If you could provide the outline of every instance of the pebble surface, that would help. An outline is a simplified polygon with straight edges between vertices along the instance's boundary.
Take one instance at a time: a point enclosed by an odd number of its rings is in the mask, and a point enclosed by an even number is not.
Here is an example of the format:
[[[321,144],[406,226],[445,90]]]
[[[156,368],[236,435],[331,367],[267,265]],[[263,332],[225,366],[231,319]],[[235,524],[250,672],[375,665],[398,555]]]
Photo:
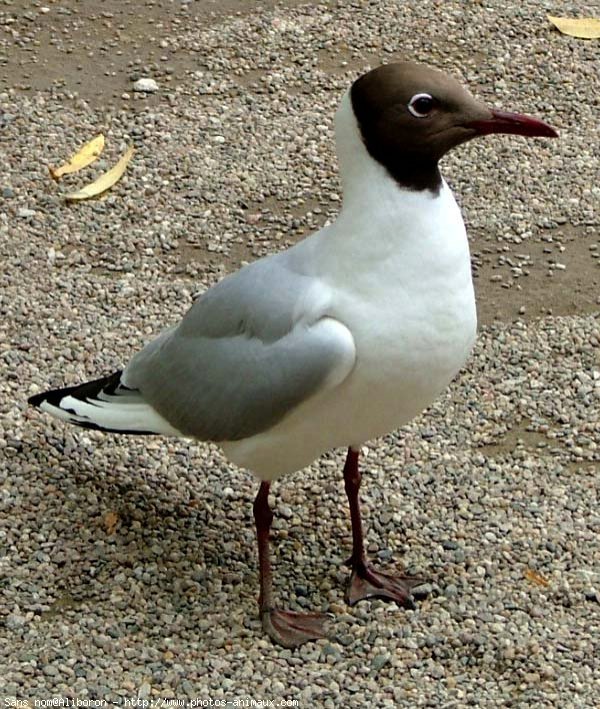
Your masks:
[[[596,707],[600,693],[600,499],[600,318],[594,281],[599,271],[597,143],[598,44],[560,36],[545,21],[546,3],[397,3],[386,1],[269,8],[198,25],[184,20],[194,3],[176,3],[170,33],[154,33],[166,60],[158,67],[131,64],[122,97],[104,105],[55,83],[32,91],[9,85],[0,92],[0,136],[5,152],[0,187],[0,358],[0,506],[0,699],[101,698],[117,703],[136,698],[297,700],[300,707],[379,706],[535,706]],[[150,336],[185,313],[195,295],[241,264],[286,246],[335,216],[341,200],[332,143],[332,115],[343,89],[368,66],[401,57],[431,63],[456,74],[490,104],[539,115],[562,132],[557,142],[495,137],[463,146],[444,161],[444,173],[458,195],[470,231],[480,300],[487,304],[492,265],[512,298],[528,271],[544,273],[539,283],[547,302],[568,300],[567,282],[583,294],[566,316],[484,318],[474,356],[445,394],[419,419],[366,449],[362,495],[370,555],[383,566],[398,564],[429,579],[429,596],[410,612],[377,600],[348,608],[343,599],[350,534],[341,475],[344,451],[337,451],[273,486],[276,593],[284,605],[332,612],[331,637],[293,651],[275,647],[263,636],[256,614],[257,572],[252,506],[257,481],[228,463],[216,447],[172,439],[114,437],[69,428],[26,407],[26,397],[45,388],[81,381],[119,368]],[[0,2],[1,51],[35,49],[36,29],[73,4]],[[121,182],[99,201],[67,205],[61,196],[110,168],[130,143],[137,151]],[[52,183],[47,170],[101,130],[107,137],[104,153],[87,171]],[[171,54],[189,62],[187,70],[169,72]],[[572,14],[592,15],[593,5],[574,1]],[[155,82],[157,90],[134,90],[143,78]],[[585,246],[574,259],[569,235]],[[69,32],[57,36],[68,58]],[[78,14],[67,16],[75,33]]]

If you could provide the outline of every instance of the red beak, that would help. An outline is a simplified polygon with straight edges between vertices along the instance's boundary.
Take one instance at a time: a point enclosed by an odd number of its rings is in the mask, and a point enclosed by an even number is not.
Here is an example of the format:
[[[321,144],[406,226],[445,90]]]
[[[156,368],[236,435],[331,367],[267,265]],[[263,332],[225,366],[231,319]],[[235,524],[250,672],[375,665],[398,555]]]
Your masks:
[[[490,109],[491,119],[476,120],[465,124],[466,127],[474,129],[478,135],[486,135],[495,133],[514,134],[532,137],[558,137],[557,131],[547,124],[540,120],[532,117],[520,114]]]

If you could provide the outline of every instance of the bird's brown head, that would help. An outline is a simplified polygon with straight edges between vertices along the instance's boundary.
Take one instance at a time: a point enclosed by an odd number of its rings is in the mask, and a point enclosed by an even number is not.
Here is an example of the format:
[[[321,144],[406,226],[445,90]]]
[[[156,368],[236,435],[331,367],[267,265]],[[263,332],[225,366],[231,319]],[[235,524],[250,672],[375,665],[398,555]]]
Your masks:
[[[448,150],[477,136],[495,133],[508,133],[526,136],[557,137],[556,131],[544,122],[528,116],[491,109],[473,97],[458,81],[446,74],[427,66],[406,62],[398,62],[377,67],[355,81],[350,92],[352,107],[360,129],[365,146],[371,156],[386,168],[393,178],[402,186],[412,189],[439,189],[441,178],[436,164]]]

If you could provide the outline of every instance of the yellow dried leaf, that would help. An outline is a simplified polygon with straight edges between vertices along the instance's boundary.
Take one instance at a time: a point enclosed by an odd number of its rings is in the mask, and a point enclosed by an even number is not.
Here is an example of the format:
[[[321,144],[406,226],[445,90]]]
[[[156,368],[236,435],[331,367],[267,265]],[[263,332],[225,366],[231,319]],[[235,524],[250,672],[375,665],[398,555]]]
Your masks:
[[[600,38],[600,19],[594,18],[561,18],[548,15],[548,20],[562,33],[569,36],[586,39],[595,39]]]
[[[70,193],[65,195],[65,200],[86,200],[98,196],[113,186],[122,176],[133,154],[134,150],[132,145],[112,168],[93,182],[76,192]]]
[[[104,524],[107,534],[112,535],[116,530],[116,528],[120,520],[118,515],[113,511],[108,511],[104,516]]]
[[[524,573],[525,578],[531,582],[537,585],[546,587],[550,585],[547,579],[533,570],[531,569],[527,569]]]
[[[65,163],[57,168],[50,167],[51,176],[57,181],[61,176],[78,171],[94,162],[101,153],[104,147],[105,140],[103,135],[101,133],[86,144]]]

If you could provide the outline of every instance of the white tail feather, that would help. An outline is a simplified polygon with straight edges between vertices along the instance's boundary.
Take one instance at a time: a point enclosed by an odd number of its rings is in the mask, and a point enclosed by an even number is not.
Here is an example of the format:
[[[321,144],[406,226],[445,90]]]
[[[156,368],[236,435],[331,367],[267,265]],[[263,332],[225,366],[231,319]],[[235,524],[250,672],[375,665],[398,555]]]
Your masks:
[[[121,431],[131,433],[161,433],[174,436],[181,436],[180,432],[176,429],[154,409],[142,399],[125,396],[110,396],[105,394],[101,399],[88,399],[84,401],[70,395],[65,396],[59,401],[57,406],[46,401],[40,403],[40,409],[64,421],[82,426],[94,426],[112,431]]]

